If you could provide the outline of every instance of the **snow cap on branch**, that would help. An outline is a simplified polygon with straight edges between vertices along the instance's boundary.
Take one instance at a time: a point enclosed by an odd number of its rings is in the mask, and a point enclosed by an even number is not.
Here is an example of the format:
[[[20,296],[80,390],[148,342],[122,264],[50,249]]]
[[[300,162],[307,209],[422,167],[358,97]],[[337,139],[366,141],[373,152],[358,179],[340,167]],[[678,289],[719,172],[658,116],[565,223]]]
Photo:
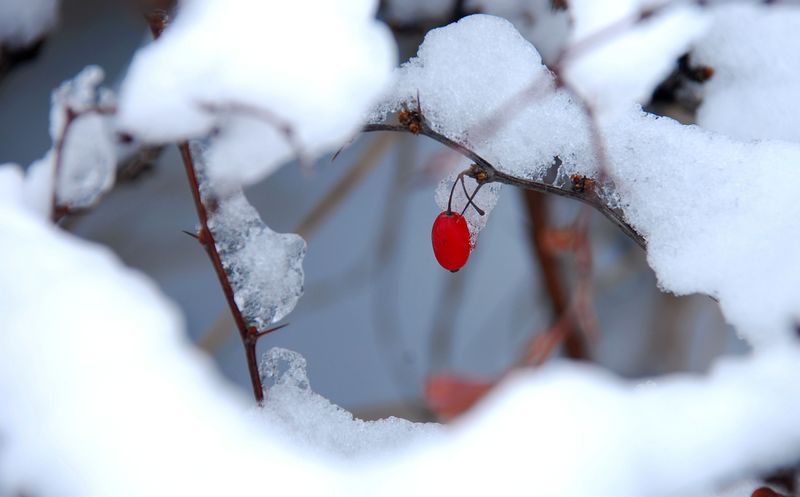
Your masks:
[[[120,127],[145,141],[166,142],[202,136],[219,127],[218,145],[211,143],[209,176],[212,182],[235,186],[261,179],[300,150],[309,158],[338,147],[359,129],[365,113],[389,81],[397,53],[387,28],[374,19],[376,0],[305,0],[299,1],[197,0],[181,4],[175,19],[159,39],[137,52],[120,92]],[[215,145],[224,150],[217,155]]]
[[[679,294],[705,293],[718,299],[726,319],[753,344],[780,344],[793,335],[794,325],[800,317],[800,267],[786,263],[800,244],[800,234],[793,226],[800,213],[795,191],[799,179],[800,145],[775,142],[742,142],[692,126],[647,114],[630,101],[627,106],[598,120],[599,134],[607,156],[606,183],[599,192],[610,206],[622,209],[627,222],[647,240],[648,262],[655,271],[662,289]],[[557,155],[561,162],[559,177],[562,181],[575,174],[595,178],[601,174],[584,110],[565,89],[557,88],[532,46],[505,20],[485,15],[475,15],[428,33],[416,57],[399,69],[395,92],[376,111],[373,119],[379,120],[404,106],[414,107],[418,90],[422,112],[431,128],[476,152],[501,171],[524,179],[541,179]]]

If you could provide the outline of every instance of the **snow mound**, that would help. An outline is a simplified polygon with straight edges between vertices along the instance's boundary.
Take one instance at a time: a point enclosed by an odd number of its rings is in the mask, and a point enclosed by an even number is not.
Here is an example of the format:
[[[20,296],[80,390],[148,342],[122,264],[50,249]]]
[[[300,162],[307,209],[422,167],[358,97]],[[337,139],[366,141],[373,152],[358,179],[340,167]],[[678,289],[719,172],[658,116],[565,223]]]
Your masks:
[[[259,421],[278,431],[288,441],[302,449],[350,459],[385,454],[424,440],[430,442],[442,431],[441,426],[436,424],[415,423],[395,417],[374,421],[366,421],[356,418],[350,413],[311,390],[306,369],[306,360],[296,352],[280,348],[274,348],[263,355],[260,370],[264,384],[268,386],[265,405],[257,409],[256,414]]]

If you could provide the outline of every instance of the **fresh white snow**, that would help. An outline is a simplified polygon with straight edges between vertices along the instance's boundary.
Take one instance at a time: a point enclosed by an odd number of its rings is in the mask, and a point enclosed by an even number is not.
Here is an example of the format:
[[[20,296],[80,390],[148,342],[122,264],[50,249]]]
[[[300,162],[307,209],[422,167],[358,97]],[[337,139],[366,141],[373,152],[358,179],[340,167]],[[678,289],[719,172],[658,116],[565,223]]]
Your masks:
[[[705,293],[718,299],[725,317],[754,345],[785,341],[792,333],[800,312],[800,269],[785,263],[800,246],[800,236],[793,226],[800,213],[793,191],[800,157],[799,145],[774,141],[741,141],[694,126],[684,126],[670,119],[644,114],[636,104],[637,92],[630,91],[626,108],[602,115],[598,122],[608,159],[607,170],[610,191],[605,194],[608,204],[622,207],[626,220],[648,240],[648,260],[664,290],[680,294]],[[476,14],[450,26],[429,32],[416,57],[399,69],[396,89],[371,117],[378,121],[420,96],[424,116],[435,130],[468,146],[502,171],[524,178],[541,179],[555,156],[562,158],[561,181],[574,174],[598,177],[600,165],[595,158],[587,122],[581,106],[564,89],[554,89],[554,83],[534,48],[504,19]],[[440,205],[443,197],[441,186],[436,196]]]
[[[176,17],[160,38],[137,52],[120,90],[120,127],[146,141],[163,142],[202,137],[217,127],[221,132],[211,145],[209,175],[217,188],[230,188],[257,181],[291,158],[296,152],[285,134],[290,133],[309,157],[334,150],[359,130],[363,115],[385,88],[396,60],[395,46],[386,27],[374,19],[377,0],[229,1],[197,0],[183,3]]]

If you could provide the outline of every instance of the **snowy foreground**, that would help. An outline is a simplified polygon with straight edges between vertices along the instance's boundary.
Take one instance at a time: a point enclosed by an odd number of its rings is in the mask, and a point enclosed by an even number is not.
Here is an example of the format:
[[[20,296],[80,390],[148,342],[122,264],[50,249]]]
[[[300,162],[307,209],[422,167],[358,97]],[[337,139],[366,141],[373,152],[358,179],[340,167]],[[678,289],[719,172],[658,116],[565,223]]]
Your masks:
[[[800,445],[800,382],[800,351],[795,346],[778,348],[746,359],[723,361],[707,377],[673,376],[640,387],[588,366],[556,364],[532,373],[518,373],[474,411],[450,427],[416,425],[396,419],[366,424],[309,391],[301,359],[285,350],[268,353],[265,373],[281,370],[265,409],[255,411],[216,376],[211,364],[185,341],[182,321],[176,310],[144,276],[125,268],[107,250],[76,239],[20,210],[13,198],[21,183],[20,172],[5,167],[0,175],[2,240],[6,249],[0,264],[0,282],[5,290],[0,307],[5,323],[0,339],[0,430],[3,434],[0,480],[6,493],[19,488],[36,495],[247,495],[264,488],[264,493],[289,492],[299,495],[439,495],[443,493],[529,495],[532,489],[543,494],[579,496],[599,495],[620,496],[698,494],[747,475],[795,461]]]
[[[532,13],[494,6],[505,18],[478,14],[429,33],[414,59],[394,71],[395,47],[385,26],[374,20],[375,2],[364,0],[269,2],[197,0],[186,4],[161,39],[139,50],[117,94],[102,87],[103,70],[91,66],[53,92],[50,132],[54,147],[26,170],[12,164],[0,165],[0,496],[291,495],[315,496],[556,495],[564,497],[701,496],[729,488],[733,495],[747,495],[759,475],[800,461],[800,353],[795,324],[800,316],[800,266],[791,262],[800,247],[796,185],[800,183],[799,35],[800,13],[796,7],[727,4],[701,9],[692,3],[674,2],[638,23],[643,2],[570,1],[572,20],[541,44],[542,32],[525,24]],[[186,340],[183,317],[146,276],[124,267],[109,250],[79,239],[50,222],[52,210],[94,207],[114,184],[115,166],[141,144],[192,140],[203,199],[219,201],[208,223],[246,322],[262,330],[291,312],[302,293],[304,240],[271,231],[241,193],[242,187],[264,178],[296,153],[312,159],[341,146],[368,120],[381,121],[416,103],[433,129],[482,155],[500,170],[523,179],[542,179],[555,155],[561,159],[558,182],[574,174],[607,178],[598,191],[647,242],[648,258],[664,291],[707,294],[717,299],[727,320],[754,346],[750,357],[720,360],[705,376],[673,375],[637,385],[592,366],[560,363],[511,375],[477,407],[449,426],[415,424],[401,419],[363,422],[313,392],[301,355],[277,348],[264,355],[260,372],[270,386],[265,407],[256,407],[220,378],[211,363]],[[686,50],[698,61],[716,68],[717,76],[707,86],[696,126],[646,114],[639,105]],[[23,43],[50,29],[54,2],[11,3],[0,8],[0,41]],[[608,26],[626,28],[590,51],[583,42]],[[486,187],[477,200],[489,211],[502,190]],[[30,27],[11,26],[7,12],[26,11]],[[559,55],[562,87],[542,63]],[[272,58],[262,58],[264,47],[289,47]],[[476,234],[488,220],[471,217],[471,229]],[[730,114],[739,102],[753,119]],[[591,140],[590,124],[596,126],[602,147]],[[332,43],[310,43],[322,32]],[[446,182],[435,196],[444,202]],[[394,15],[410,15],[395,4]]]

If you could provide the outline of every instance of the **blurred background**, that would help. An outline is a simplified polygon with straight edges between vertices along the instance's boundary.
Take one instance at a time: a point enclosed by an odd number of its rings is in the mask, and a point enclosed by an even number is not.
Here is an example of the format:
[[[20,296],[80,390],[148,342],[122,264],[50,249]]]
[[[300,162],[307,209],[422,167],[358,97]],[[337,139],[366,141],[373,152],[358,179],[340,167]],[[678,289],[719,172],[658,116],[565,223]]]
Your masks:
[[[290,348],[307,357],[312,389],[363,418],[397,415],[420,420],[433,419],[424,399],[426,379],[444,372],[481,381],[495,379],[527,355],[538,336],[549,331],[574,297],[580,277],[572,250],[548,251],[544,240],[574,219],[581,207],[568,199],[540,196],[505,186],[466,268],[451,275],[436,263],[431,249],[430,229],[439,210],[433,199],[439,178],[429,174],[431,157],[440,156],[443,147],[430,139],[404,134],[361,135],[334,160],[324,156],[310,173],[291,163],[246,192],[266,223],[279,232],[301,232],[309,244],[305,264],[305,295],[286,320],[291,325],[261,340],[260,352],[274,346]],[[625,377],[642,378],[674,371],[702,371],[717,355],[742,353],[747,349],[722,319],[714,301],[704,296],[676,297],[660,292],[643,250],[597,213],[591,217],[590,237],[592,261],[590,280],[595,327],[572,326],[565,346],[556,347],[550,355],[594,362]],[[195,230],[197,220],[176,148],[167,146],[141,174],[120,184],[89,213],[68,218],[63,227],[80,236],[110,246],[125,263],[150,275],[184,313],[189,337],[213,357],[223,374],[250,393],[243,350],[212,268],[202,248],[181,230]],[[133,2],[99,0],[65,0],[58,25],[38,48],[22,55],[6,53],[0,80],[0,161],[27,165],[44,155],[51,145],[48,133],[51,89],[92,63],[105,69],[109,87],[119,82],[135,49],[151,37]],[[384,5],[381,14],[395,28],[402,61],[413,55],[426,30],[466,14],[462,7],[440,7],[415,18],[413,9],[397,19],[391,5]],[[671,113],[659,98],[650,108]],[[683,120],[692,120],[684,109],[671,109]],[[468,165],[463,159],[452,167]]]

